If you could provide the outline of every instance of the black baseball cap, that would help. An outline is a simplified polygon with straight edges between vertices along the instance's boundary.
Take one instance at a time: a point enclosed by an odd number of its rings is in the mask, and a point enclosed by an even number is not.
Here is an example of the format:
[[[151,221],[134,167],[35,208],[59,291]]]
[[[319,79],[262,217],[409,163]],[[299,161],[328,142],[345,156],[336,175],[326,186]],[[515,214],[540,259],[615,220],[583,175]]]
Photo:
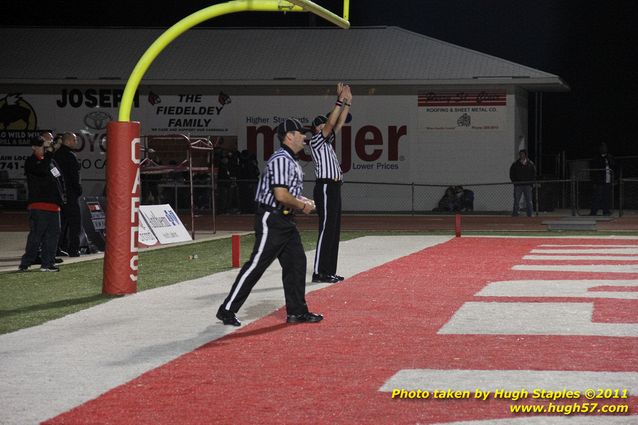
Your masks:
[[[312,123],[313,127],[313,128],[318,126],[327,122],[328,119],[326,115],[319,115],[315,117]]]
[[[296,119],[292,118],[288,118],[281,122],[277,128],[277,135],[282,142],[285,138],[286,133],[296,131],[305,132],[303,125]]]

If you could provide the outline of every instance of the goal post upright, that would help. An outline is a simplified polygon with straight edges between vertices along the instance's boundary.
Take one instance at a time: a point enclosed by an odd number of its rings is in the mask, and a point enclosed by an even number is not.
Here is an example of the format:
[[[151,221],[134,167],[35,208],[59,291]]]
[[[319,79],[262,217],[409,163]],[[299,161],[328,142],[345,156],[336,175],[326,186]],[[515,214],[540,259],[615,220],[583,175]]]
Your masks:
[[[234,0],[205,8],[184,18],[172,26],[156,39],[137,62],[126,84],[122,97],[117,121],[110,121],[107,126],[107,141],[106,190],[107,199],[106,234],[102,293],[112,295],[134,294],[137,290],[138,264],[138,213],[140,201],[140,122],[129,122],[135,93],[144,75],[157,56],[174,40],[187,30],[207,20],[227,14],[247,11],[264,12],[311,12],[345,29],[349,28],[349,0],[344,0],[343,18],[308,0]]]

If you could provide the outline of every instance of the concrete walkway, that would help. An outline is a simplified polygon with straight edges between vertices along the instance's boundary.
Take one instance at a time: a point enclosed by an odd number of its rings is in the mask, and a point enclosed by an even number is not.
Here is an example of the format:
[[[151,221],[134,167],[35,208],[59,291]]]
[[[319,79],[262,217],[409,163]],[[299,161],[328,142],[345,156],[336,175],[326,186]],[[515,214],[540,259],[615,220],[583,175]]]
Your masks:
[[[217,308],[226,295],[237,273],[233,270],[116,299],[83,311],[41,325],[0,336],[0,424],[34,424],[58,415],[177,357],[232,332],[237,328],[222,325],[214,316]],[[382,237],[366,237],[343,242],[340,247],[339,273],[347,278],[366,270],[423,249],[450,240],[449,236],[386,236]],[[245,325],[273,312],[284,305],[280,266],[274,264],[265,273],[238,315]],[[325,288],[327,284],[308,284],[307,292]],[[310,266],[314,257],[314,250],[306,253]],[[318,311],[326,316],[326,320],[330,320],[330,311]],[[310,283],[311,269],[306,280]]]

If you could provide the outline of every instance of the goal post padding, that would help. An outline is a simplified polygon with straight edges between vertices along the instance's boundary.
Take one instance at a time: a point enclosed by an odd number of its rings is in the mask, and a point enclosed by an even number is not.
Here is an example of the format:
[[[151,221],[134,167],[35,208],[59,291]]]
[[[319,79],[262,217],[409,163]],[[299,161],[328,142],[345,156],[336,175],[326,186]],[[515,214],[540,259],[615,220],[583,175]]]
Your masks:
[[[122,295],[135,293],[137,289],[138,267],[138,214],[140,198],[140,122],[128,122],[112,121],[108,123],[107,132],[108,136],[107,143],[108,158],[106,168],[107,185],[106,190],[107,207],[106,216],[106,245],[103,274],[103,294]]]

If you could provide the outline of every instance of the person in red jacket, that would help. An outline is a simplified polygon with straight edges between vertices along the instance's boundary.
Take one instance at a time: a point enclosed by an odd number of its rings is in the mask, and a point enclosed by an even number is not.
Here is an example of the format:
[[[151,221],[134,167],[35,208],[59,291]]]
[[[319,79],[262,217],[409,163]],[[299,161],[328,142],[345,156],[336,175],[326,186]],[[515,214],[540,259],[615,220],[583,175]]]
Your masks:
[[[59,268],[55,264],[55,258],[60,232],[60,212],[65,196],[63,178],[58,166],[49,150],[53,139],[52,134],[47,132],[31,140],[33,154],[25,160],[25,173],[27,178],[29,221],[30,231],[28,235],[26,247],[19,266],[19,271],[27,271],[30,266],[35,263],[39,253],[41,257],[41,271],[48,272],[58,272]]]

